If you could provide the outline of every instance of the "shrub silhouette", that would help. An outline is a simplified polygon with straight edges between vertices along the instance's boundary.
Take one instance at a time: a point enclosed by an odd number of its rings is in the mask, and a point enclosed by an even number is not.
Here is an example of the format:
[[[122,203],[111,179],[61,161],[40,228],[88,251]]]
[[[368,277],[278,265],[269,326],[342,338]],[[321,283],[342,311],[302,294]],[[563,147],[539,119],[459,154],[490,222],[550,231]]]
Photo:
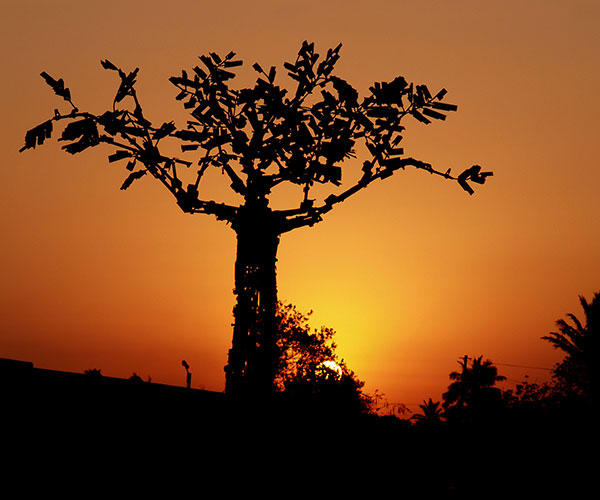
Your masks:
[[[278,302],[277,317],[277,336],[278,358],[275,382],[278,389],[298,399],[303,399],[320,406],[326,405],[340,412],[349,414],[366,413],[372,411],[372,402],[370,397],[363,393],[364,382],[360,381],[343,360],[338,357],[335,351],[337,346],[333,339],[335,331],[330,328],[311,329],[307,322],[311,313],[301,314],[294,305]]]

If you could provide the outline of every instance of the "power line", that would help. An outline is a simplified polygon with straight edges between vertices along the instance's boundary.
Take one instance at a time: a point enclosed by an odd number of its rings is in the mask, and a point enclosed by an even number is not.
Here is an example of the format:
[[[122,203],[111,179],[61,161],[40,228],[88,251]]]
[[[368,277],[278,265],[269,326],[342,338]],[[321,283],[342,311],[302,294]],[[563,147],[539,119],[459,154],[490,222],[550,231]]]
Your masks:
[[[500,366],[506,366],[523,368],[530,369],[534,369],[551,371],[554,369],[545,367],[539,367],[522,365],[514,364],[500,363],[494,362],[493,364]]]

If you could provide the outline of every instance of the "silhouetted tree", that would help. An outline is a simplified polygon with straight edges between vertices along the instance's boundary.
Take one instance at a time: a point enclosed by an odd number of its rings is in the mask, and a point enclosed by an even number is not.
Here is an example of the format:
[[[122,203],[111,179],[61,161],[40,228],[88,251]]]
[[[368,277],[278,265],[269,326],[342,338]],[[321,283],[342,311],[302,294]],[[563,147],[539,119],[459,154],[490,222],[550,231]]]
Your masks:
[[[275,383],[278,390],[283,390],[286,384],[295,378],[302,378],[304,373],[310,371],[311,364],[335,363],[336,357],[335,353],[336,345],[333,339],[335,332],[332,328],[323,327],[311,330],[308,323],[312,310],[307,314],[301,313],[294,305],[278,302],[276,318],[277,332],[277,347],[278,351]]]
[[[548,383],[534,383],[528,381],[527,375],[524,381],[516,385],[515,390],[510,392],[512,396],[520,403],[537,405],[550,398],[553,391],[553,386]]]
[[[503,392],[503,397],[510,409],[510,416],[512,421],[520,424],[529,423],[534,423],[539,426],[542,422],[547,423],[558,415],[558,411],[564,402],[564,393],[559,384],[552,382],[538,383],[529,381],[527,376],[524,381],[517,384],[514,390],[510,389]]]
[[[453,382],[448,386],[448,390],[442,395],[446,418],[450,421],[457,422],[472,422],[486,418],[493,417],[495,412],[499,411],[504,405],[503,392],[495,386],[496,382],[505,380],[505,377],[498,375],[497,369],[490,360],[483,360],[481,356],[475,359],[464,356],[459,362],[462,371],[451,372],[449,376]],[[471,359],[471,364],[467,363]]]
[[[277,325],[277,343],[278,357],[275,381],[277,389],[300,399],[307,399],[321,405],[325,402],[337,410],[352,413],[368,413],[372,408],[371,398],[363,393],[364,382],[360,381],[335,352],[337,346],[333,339],[335,331],[330,328],[311,329],[308,323],[312,311],[307,314],[301,314],[294,305],[278,302],[276,321]]]
[[[426,124],[446,118],[445,112],[456,111],[457,106],[443,102],[445,88],[433,95],[426,85],[412,85],[399,75],[390,82],[374,83],[368,96],[360,101],[358,93],[348,82],[332,74],[342,45],[329,49],[322,59],[316,52],[313,43],[303,42],[295,61],[283,64],[295,87],[289,92],[277,84],[275,66],[266,71],[257,63],[252,66],[259,76],[254,86],[238,90],[228,87],[236,75],[232,70],[242,65],[232,51],[223,57],[213,52],[199,57],[203,65],[170,79],[192,118],[182,130],[171,121],[155,126],[146,118],[134,87],[139,70],[125,72],[106,59],[101,66],[118,74],[120,81],[111,109],[99,114],[78,110],[63,80],[40,73],[54,91],[71,105],[70,112],[55,111],[53,117],[27,132],[22,151],[40,145],[51,136],[55,122],[68,122],[58,140],[68,142],[62,148],[73,155],[100,144],[108,144],[116,150],[108,157],[110,163],[126,159],[128,175],[120,189],[126,189],[136,180],[148,175],[162,183],[185,213],[211,215],[231,225],[237,237],[234,292],[237,298],[232,345],[226,368],[226,392],[235,393],[248,388],[269,392],[274,388],[276,349],[276,256],[280,236],[294,229],[316,224],[334,207],[378,180],[387,178],[409,166],[455,181],[469,193],[474,193],[468,181],[482,184],[490,174],[476,164],[455,177],[449,170],[438,171],[428,163],[406,156],[400,144],[404,127],[400,122],[408,116]],[[208,168],[220,170],[227,178],[232,190],[242,198],[238,206],[220,203],[199,195],[201,181]],[[272,190],[283,183],[295,184],[301,191],[297,205],[287,209],[275,210],[268,203]],[[357,141],[364,143],[367,158],[360,172],[353,172],[355,179],[342,186],[342,163],[355,155]],[[171,155],[164,144],[167,139],[180,141],[182,152],[196,151],[193,161]],[[199,167],[185,183],[183,168],[190,168],[195,162]],[[313,189],[319,184],[336,188],[332,193]]]
[[[442,422],[443,409],[439,401],[434,402],[431,397],[418,406],[423,412],[415,414],[410,418],[420,425],[426,425],[430,426],[435,425],[440,425]]]
[[[88,369],[84,371],[84,374],[96,377],[102,377],[101,370],[99,369],[93,368],[95,369]]]
[[[553,371],[553,376],[555,380],[566,394],[575,396],[592,401],[597,401],[600,363],[600,293],[595,293],[590,303],[582,296],[578,296],[584,312],[584,320],[583,324],[573,313],[566,314],[573,324],[561,319],[557,321],[558,332],[553,332],[541,338],[550,342],[554,347],[563,351],[566,355],[565,359],[556,366]]]

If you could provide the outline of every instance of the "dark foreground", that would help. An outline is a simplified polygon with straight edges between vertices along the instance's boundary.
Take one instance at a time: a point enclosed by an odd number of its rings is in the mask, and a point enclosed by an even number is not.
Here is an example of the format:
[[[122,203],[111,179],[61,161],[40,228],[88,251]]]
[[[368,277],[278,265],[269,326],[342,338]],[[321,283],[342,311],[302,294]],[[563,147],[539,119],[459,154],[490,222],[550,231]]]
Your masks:
[[[310,401],[287,401],[284,395],[268,400],[226,398],[225,394],[152,383],[39,369],[28,363],[0,359],[0,377],[3,456],[8,458],[3,477],[29,487],[42,487],[46,494],[55,487],[64,493],[81,482],[78,496],[86,498],[107,488],[123,493],[122,488],[148,489],[170,480],[171,488],[195,488],[198,496],[217,497],[268,495],[283,498],[349,496],[399,498],[547,498],[583,498],[589,493],[598,458],[598,438],[588,420],[541,421],[533,419],[498,421],[458,428],[438,427],[416,427],[398,418],[369,415],[348,415]],[[167,498],[176,496],[173,489]]]

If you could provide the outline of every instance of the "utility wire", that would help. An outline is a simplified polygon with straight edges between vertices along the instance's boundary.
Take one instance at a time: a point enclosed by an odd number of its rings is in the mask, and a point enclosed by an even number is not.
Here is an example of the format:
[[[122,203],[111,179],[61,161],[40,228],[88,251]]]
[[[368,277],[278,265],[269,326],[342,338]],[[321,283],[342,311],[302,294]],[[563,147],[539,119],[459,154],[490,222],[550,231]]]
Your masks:
[[[493,365],[504,366],[517,367],[529,369],[534,369],[552,371],[552,368],[540,367],[529,366],[513,364],[500,363],[494,362]]]

